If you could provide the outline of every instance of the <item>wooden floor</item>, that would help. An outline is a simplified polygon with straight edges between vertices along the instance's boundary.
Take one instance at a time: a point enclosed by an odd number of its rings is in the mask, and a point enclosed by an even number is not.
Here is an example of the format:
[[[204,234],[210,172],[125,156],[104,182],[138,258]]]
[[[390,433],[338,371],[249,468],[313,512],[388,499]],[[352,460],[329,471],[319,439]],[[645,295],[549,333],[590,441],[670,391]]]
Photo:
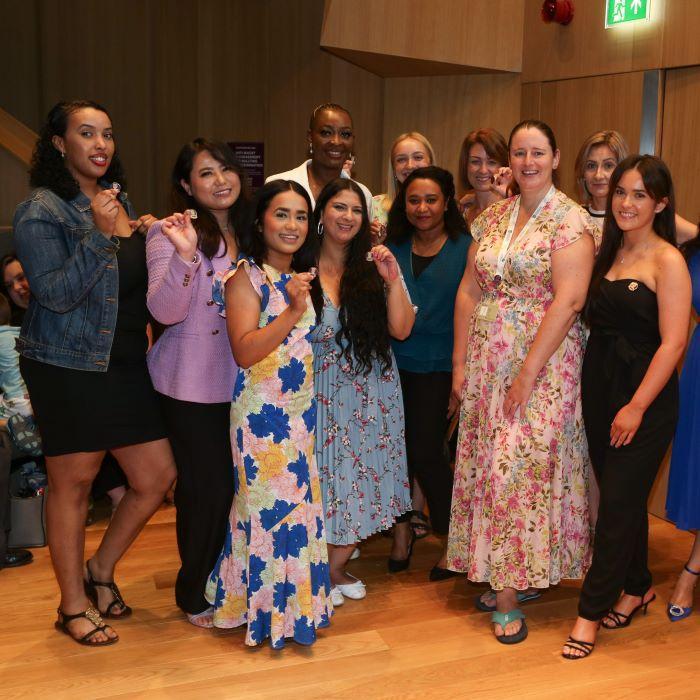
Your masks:
[[[563,584],[526,607],[530,636],[523,644],[509,647],[497,643],[491,635],[488,615],[475,611],[472,600],[480,589],[461,579],[429,584],[427,574],[439,551],[436,540],[429,538],[418,543],[410,572],[390,576],[385,572],[389,540],[379,536],[365,546],[349,570],[366,581],[369,595],[362,601],[347,601],[311,649],[290,643],[283,651],[245,648],[241,631],[200,631],[186,622],[173,603],[173,585],[178,563],[171,507],[157,513],[118,568],[118,582],[127,601],[136,609],[132,618],[117,625],[122,640],[112,648],[83,649],[52,628],[58,598],[47,549],[34,550],[35,562],[27,567],[0,571],[0,697],[99,698],[133,697],[204,698],[538,698],[700,698],[700,610],[686,621],[670,624],[665,616],[665,600],[691,545],[691,536],[658,519],[652,519],[651,558],[658,597],[646,617],[636,617],[630,629],[602,632],[593,656],[585,661],[567,662],[558,654],[576,612],[578,583]],[[93,551],[103,528],[99,523],[89,529],[87,551]]]

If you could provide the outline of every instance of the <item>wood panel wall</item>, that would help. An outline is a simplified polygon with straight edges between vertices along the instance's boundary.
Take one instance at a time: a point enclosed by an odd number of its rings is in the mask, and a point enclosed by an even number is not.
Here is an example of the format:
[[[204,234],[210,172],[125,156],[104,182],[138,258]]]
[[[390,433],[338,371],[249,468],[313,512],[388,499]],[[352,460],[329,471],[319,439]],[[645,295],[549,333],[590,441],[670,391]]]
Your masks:
[[[427,3],[422,0],[326,0],[325,14],[320,43],[329,50],[346,57],[382,76],[409,76],[463,72],[465,67],[494,71],[519,72],[521,68],[524,0],[437,0]]]
[[[522,77],[524,82],[548,81],[569,78],[645,70],[663,67],[663,41],[667,0],[652,0],[650,22],[609,29],[604,28],[605,0],[584,0],[575,3],[575,13],[573,21],[567,26],[543,23],[540,16],[542,2],[538,0],[526,0],[525,8]],[[695,0],[672,0],[671,4],[686,5],[695,4]]]
[[[700,115],[700,65],[691,67],[666,71],[666,80],[662,136],[661,155],[670,167],[674,180],[677,208],[683,216],[693,221],[700,220],[700,191],[698,187],[698,177],[700,173],[700,131],[698,131],[698,115]]]
[[[347,106],[355,118],[357,162],[356,176],[375,191],[380,185],[380,147],[382,135],[383,89],[382,79],[320,50],[319,42],[324,6],[323,0],[270,0],[254,3],[243,0],[152,0],[124,3],[113,13],[92,0],[5,0],[0,6],[0,59],[6,70],[0,83],[0,106],[37,131],[48,109],[59,99],[91,98],[105,105],[112,115],[118,147],[127,169],[129,194],[140,212],[166,213],[169,171],[181,145],[198,135],[228,140],[264,141],[267,174],[296,166],[305,157],[307,121],[314,106],[332,100]],[[18,175],[2,166],[0,170],[0,190],[10,190],[7,181]],[[0,224],[8,224],[12,214],[3,196]]]
[[[612,75],[530,84],[523,85],[521,113],[523,118],[537,117],[551,126],[555,134],[561,154],[559,170],[560,186],[568,194],[578,201],[578,195],[573,168],[576,156],[584,139],[593,132],[603,129],[615,129],[623,135],[632,151],[639,148],[642,103],[643,71]]]
[[[428,138],[435,149],[437,164],[448,169],[456,176],[459,152],[464,136],[471,130],[487,126],[496,128],[507,137],[511,128],[519,120],[521,87],[519,75],[471,75],[385,79],[384,124],[382,174],[384,178],[382,185],[386,189],[387,164],[390,146],[397,136],[406,131],[417,130]]]

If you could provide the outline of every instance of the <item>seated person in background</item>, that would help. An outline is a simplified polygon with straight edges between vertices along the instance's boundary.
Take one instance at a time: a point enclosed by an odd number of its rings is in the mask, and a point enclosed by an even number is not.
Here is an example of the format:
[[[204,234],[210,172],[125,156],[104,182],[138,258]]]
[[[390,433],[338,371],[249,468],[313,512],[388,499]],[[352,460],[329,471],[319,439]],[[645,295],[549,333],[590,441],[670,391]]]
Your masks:
[[[0,258],[0,273],[5,291],[10,303],[11,315],[10,325],[15,326],[21,326],[25,311],[28,307],[30,296],[30,291],[29,284],[22,267],[14,251],[13,251]]]
[[[0,294],[0,384],[3,392],[0,407],[0,569],[25,565],[32,561],[33,555],[26,549],[7,549],[8,534],[10,529],[10,511],[9,480],[12,450],[10,437],[6,427],[7,420],[12,414],[13,405],[23,405],[25,399],[31,413],[31,406],[26,398],[26,390],[18,369],[18,357],[14,347],[14,342],[18,329],[14,329],[9,326],[11,312],[9,303],[4,296]]]

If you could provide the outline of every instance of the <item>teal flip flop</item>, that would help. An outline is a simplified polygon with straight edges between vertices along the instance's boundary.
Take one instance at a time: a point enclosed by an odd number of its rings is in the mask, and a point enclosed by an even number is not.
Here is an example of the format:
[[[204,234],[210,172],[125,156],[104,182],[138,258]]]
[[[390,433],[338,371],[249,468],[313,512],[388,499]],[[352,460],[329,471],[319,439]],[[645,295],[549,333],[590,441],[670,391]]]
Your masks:
[[[525,616],[520,609],[516,608],[506,613],[502,613],[494,611],[491,616],[492,623],[500,625],[504,630],[507,624],[516,620],[521,620],[521,627],[515,634],[507,635],[495,636],[496,640],[503,644],[515,644],[524,641],[528,634],[528,630],[525,621]]]
[[[539,591],[530,592],[526,591],[518,591],[516,595],[517,601],[520,604],[526,603],[540,598],[543,594]],[[482,612],[494,612],[496,609],[496,605],[490,606],[482,600],[483,593],[475,597],[475,607]],[[491,588],[491,592],[495,595],[495,591]]]

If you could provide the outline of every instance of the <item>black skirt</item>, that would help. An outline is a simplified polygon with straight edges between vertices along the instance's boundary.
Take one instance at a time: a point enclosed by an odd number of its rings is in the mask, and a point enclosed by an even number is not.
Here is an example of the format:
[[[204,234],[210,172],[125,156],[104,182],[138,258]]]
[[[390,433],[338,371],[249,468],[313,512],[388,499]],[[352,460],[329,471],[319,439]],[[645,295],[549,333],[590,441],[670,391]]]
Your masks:
[[[106,450],[165,438],[167,434],[158,399],[152,385],[146,362],[147,339],[146,334],[147,317],[146,302],[147,273],[144,238],[136,233],[129,238],[121,239],[117,257],[119,276],[119,309],[108,369],[104,372],[76,370],[21,357],[20,370],[28,389],[36,421],[42,438],[44,455],[50,456]]]
[[[145,362],[141,365],[110,366],[107,372],[91,372],[64,368],[21,357],[20,370],[27,385],[46,456],[56,456],[70,453],[99,451],[161,439],[167,434],[158,403]]]

